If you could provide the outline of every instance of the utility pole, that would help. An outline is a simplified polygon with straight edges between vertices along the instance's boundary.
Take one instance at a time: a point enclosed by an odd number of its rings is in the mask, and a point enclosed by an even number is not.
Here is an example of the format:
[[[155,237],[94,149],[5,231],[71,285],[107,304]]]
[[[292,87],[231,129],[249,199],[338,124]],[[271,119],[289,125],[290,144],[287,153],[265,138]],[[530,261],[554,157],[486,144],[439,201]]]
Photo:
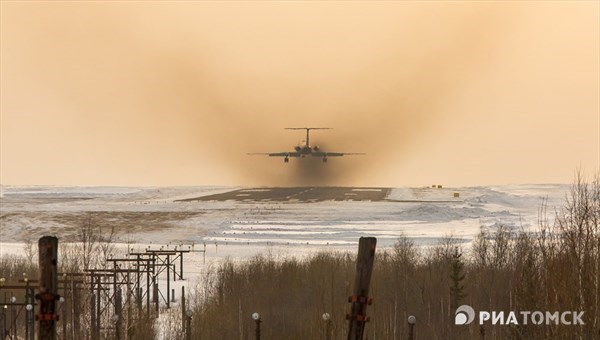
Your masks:
[[[77,288],[75,283],[71,279],[72,299],[72,338],[77,340],[80,336],[80,306],[79,302],[80,298],[80,290]]]
[[[261,317],[259,313],[256,312],[252,314],[252,318],[255,322],[255,338],[256,340],[260,340],[261,334],[260,325],[262,321],[261,322]]]
[[[6,331],[7,333],[6,326],[6,308],[3,308],[7,306],[5,305],[1,306],[0,307],[1,311],[0,312],[0,339],[6,339],[7,337]]]
[[[102,281],[103,277],[99,276],[96,276],[97,286],[96,303],[95,301],[96,311],[96,325],[93,331],[97,332],[96,333],[96,339],[100,339],[102,320],[102,313],[101,315],[102,307],[102,294],[103,290]]]
[[[160,292],[159,291],[159,287],[158,283],[154,283],[154,292],[153,297],[154,297],[156,317],[160,316],[159,315],[159,296]]]
[[[142,314],[141,313],[142,307],[142,288],[140,280],[141,279],[140,254],[136,254],[136,268],[138,269],[136,275],[136,287],[137,287],[136,291],[137,299],[138,315]]]
[[[96,331],[97,321],[96,321],[98,316],[96,314],[96,298],[92,288],[92,292],[90,295],[90,305],[91,325],[90,324],[91,332],[91,339],[94,340],[99,340],[99,338]],[[93,280],[93,275],[92,277],[92,282]]]
[[[120,340],[121,339],[122,327],[123,318],[122,311],[122,293],[121,288],[118,288],[115,292],[115,312],[114,316],[116,320],[115,325],[115,338],[116,340]]]
[[[170,266],[171,266],[170,259],[170,255],[167,255],[166,258],[166,263],[167,283],[167,295],[166,304],[167,308],[170,308],[170,304],[171,300],[170,296],[171,292],[170,287],[170,271],[171,273]]]
[[[186,287],[182,286],[182,296],[181,300],[182,312],[182,320],[184,320],[184,324],[182,325],[184,330],[185,338],[185,340],[190,340],[192,339],[191,334],[191,328],[192,314],[191,309],[188,309],[186,305],[185,292],[185,288]]]
[[[414,340],[415,338],[415,333],[414,329],[416,322],[416,317],[412,315],[410,315],[407,320],[408,322],[409,328],[409,332],[408,336],[409,340]]]
[[[185,292],[185,286],[182,286],[181,289],[182,290],[181,295],[181,301],[182,321],[182,328],[184,331],[186,340],[188,338],[187,321],[187,315],[186,311],[187,311],[186,305]]]
[[[27,281],[26,296],[26,310],[25,314],[26,322],[25,320],[26,326],[26,333],[25,340],[34,340],[35,336],[35,330],[34,332],[35,322],[34,312],[35,300],[35,295],[33,287],[29,287],[29,283]]]
[[[17,339],[17,315],[15,303],[16,303],[16,297],[12,296],[10,300],[11,304],[11,327],[13,334],[11,335],[11,339]]]
[[[150,310],[151,306],[150,301],[150,258],[148,258],[146,264],[146,313],[146,317],[150,319]]]
[[[68,319],[67,315],[68,309],[67,296],[67,287],[66,274],[63,274],[63,295],[61,301],[62,301],[61,305],[62,313],[62,319],[61,321],[63,333],[62,339],[67,340],[67,323]]]
[[[180,279],[183,280],[184,280],[183,275],[183,253],[180,253],[180,274],[181,272]]]
[[[373,268],[377,239],[373,237],[361,237],[359,240],[359,249],[357,258],[356,267],[354,295],[349,297],[349,302],[352,303],[351,314],[347,315],[349,322],[349,327],[348,340],[362,340],[366,322],[370,321],[366,315],[367,305],[372,304],[372,299],[368,296],[371,277]]]
[[[327,340],[331,340],[331,317],[329,313],[324,313],[322,316],[322,318],[325,322],[326,326],[325,327],[325,339]]]
[[[38,244],[39,250],[39,267],[40,273],[39,286],[39,292],[36,297],[40,302],[40,313],[35,317],[39,322],[39,340],[56,340],[56,321],[59,319],[55,313],[56,307],[56,301],[59,297],[57,293],[57,279],[58,249],[58,238],[49,236],[40,237]]]

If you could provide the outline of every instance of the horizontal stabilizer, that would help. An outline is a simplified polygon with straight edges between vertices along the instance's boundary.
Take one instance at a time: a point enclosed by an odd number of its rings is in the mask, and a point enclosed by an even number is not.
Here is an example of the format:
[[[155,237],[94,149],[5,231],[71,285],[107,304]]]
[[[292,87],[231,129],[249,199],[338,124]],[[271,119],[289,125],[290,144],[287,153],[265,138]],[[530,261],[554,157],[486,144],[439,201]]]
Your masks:
[[[325,128],[305,127],[294,127],[290,128],[284,128],[287,130],[316,130],[333,129],[331,128]]]

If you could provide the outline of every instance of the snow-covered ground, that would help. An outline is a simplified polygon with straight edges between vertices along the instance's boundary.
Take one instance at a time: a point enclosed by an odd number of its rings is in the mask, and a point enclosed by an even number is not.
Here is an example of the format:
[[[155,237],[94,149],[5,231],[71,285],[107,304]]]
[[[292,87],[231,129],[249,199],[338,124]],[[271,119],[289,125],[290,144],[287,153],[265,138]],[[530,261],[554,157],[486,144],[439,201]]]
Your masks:
[[[482,228],[491,230],[501,225],[529,230],[537,226],[538,212],[543,200],[547,199],[549,213],[562,205],[568,185],[513,185],[509,186],[458,188],[393,188],[385,201],[330,201],[309,203],[295,202],[188,201],[182,202],[176,200],[228,191],[235,188],[212,187],[138,188],[108,187],[23,187],[2,186],[0,201],[0,239],[1,243],[18,242],[51,233],[66,241],[76,241],[77,229],[88,220],[105,228],[115,227],[118,239],[123,242],[134,240],[139,243],[172,244],[216,243],[226,245],[235,244],[262,248],[269,244],[278,245],[341,246],[354,245],[360,236],[377,236],[380,246],[390,246],[401,234],[411,238],[418,244],[429,244],[448,234],[468,240]]]

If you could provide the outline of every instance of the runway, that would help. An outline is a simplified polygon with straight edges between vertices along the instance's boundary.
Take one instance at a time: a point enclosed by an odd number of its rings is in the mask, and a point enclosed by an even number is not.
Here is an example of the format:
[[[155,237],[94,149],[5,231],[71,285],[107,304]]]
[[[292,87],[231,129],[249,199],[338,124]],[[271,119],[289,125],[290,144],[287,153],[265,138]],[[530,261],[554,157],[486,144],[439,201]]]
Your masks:
[[[273,188],[249,188],[230,191],[228,192],[198,197],[179,200],[180,201],[236,201],[255,202],[259,201],[294,202],[346,201],[380,201],[385,200],[392,188],[362,187],[287,187],[275,187]]]

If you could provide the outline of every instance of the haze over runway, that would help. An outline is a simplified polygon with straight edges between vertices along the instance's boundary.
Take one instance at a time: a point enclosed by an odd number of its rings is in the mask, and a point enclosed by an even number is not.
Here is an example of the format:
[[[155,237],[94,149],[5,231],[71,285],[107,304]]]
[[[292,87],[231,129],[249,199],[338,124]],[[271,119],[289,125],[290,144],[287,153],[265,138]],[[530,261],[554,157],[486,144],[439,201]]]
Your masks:
[[[600,167],[599,70],[599,5],[598,1],[458,2],[301,2],[1,1],[0,178],[1,184],[94,185],[279,185],[421,186],[436,183],[454,186],[514,183],[570,183],[577,166],[592,172]],[[314,142],[328,149],[368,153],[363,157],[330,160],[327,165],[248,157],[246,153],[288,149],[302,138],[281,129],[292,126],[323,126],[335,128],[325,134],[315,134]]]

